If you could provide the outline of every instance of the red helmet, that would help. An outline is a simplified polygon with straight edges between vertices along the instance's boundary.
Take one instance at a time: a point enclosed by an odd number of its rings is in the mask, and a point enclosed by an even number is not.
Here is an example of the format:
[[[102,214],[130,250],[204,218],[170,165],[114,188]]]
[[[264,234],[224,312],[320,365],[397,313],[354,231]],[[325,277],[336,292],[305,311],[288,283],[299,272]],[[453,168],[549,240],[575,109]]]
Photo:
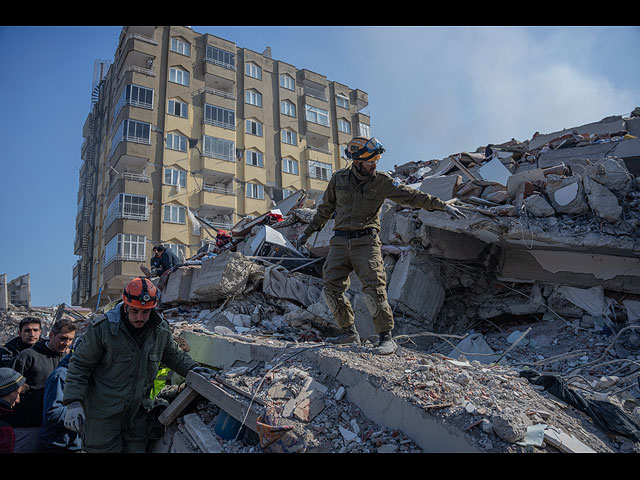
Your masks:
[[[124,288],[123,295],[123,300],[125,304],[138,309],[150,309],[155,307],[157,303],[157,287],[148,279],[139,277],[134,279]]]

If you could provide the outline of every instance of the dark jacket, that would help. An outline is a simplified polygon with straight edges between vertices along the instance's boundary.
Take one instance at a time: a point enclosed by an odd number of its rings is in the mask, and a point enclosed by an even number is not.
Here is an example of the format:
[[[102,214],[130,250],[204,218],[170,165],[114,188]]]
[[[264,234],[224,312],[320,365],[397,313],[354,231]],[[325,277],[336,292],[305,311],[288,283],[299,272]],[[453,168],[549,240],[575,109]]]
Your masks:
[[[13,453],[15,444],[15,433],[13,427],[5,420],[11,413],[11,406],[5,401],[0,398],[0,453]]]
[[[9,417],[9,423],[15,427],[40,427],[42,420],[42,414],[45,383],[48,377],[58,365],[64,354],[55,352],[46,346],[47,340],[39,341],[31,348],[22,351],[15,357],[11,365],[12,368],[23,375],[29,388],[21,397],[20,402],[14,406],[13,412]]]
[[[72,452],[78,452],[81,448],[81,440],[79,434],[64,427],[64,419],[66,411],[66,407],[62,404],[63,392],[70,358],[72,354],[68,354],[60,362],[56,368],[47,379],[45,385],[43,405],[42,424],[39,435],[40,443],[38,451],[45,451],[57,449],[63,449]]]
[[[19,335],[9,341],[4,346],[0,347],[0,367],[9,367],[15,356],[22,351],[26,349],[31,347],[31,345],[23,341]]]
[[[155,275],[160,276],[166,271],[177,265],[181,263],[179,258],[170,250],[166,249],[160,257],[155,256],[155,255],[151,258],[150,262],[152,269],[155,269]]]

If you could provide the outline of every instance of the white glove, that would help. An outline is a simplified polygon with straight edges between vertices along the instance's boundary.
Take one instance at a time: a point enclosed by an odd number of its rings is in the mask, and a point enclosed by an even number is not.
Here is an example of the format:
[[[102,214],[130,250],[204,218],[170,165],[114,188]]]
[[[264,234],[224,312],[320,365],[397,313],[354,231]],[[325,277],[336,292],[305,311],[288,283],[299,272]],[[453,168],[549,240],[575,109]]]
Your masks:
[[[67,429],[77,432],[80,432],[85,421],[85,414],[81,402],[76,401],[70,403],[66,408],[65,416],[64,420],[64,424]]]
[[[445,211],[451,215],[452,217],[456,219],[467,218],[460,210],[450,205],[446,205],[445,207]]]

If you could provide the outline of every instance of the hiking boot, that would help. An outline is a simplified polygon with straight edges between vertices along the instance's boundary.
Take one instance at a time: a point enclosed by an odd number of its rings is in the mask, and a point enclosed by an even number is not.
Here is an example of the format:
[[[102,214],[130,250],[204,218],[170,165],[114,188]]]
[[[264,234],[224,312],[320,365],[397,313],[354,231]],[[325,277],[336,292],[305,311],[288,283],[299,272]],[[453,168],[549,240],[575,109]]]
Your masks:
[[[386,355],[394,353],[397,349],[397,345],[393,339],[390,331],[385,332],[381,332],[379,335],[379,341],[378,346],[374,349],[374,353],[381,355]]]
[[[357,345],[361,344],[360,336],[356,329],[354,324],[344,329],[342,333],[335,337],[326,338],[326,342],[339,345],[356,343]]]

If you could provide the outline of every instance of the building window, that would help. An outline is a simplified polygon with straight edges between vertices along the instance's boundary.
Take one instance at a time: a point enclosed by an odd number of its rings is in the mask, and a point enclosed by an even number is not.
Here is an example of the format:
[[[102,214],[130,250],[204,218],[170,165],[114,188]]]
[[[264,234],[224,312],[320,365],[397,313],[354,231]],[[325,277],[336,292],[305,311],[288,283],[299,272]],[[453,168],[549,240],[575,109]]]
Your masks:
[[[294,132],[290,130],[284,129],[286,130],[282,130],[281,137],[282,142],[288,144],[293,145],[297,145],[297,137],[296,132]]]
[[[294,193],[295,193],[296,190],[290,189],[282,189],[283,199],[286,198]]]
[[[176,67],[170,67],[169,81],[171,82],[186,86],[189,86],[189,72]]]
[[[204,148],[203,151],[203,155],[228,161],[235,161],[235,142],[228,140],[212,137],[205,135],[203,141]]]
[[[283,158],[282,160],[282,164],[283,172],[295,175],[298,175],[298,161],[290,158]]]
[[[350,134],[351,132],[351,126],[349,121],[343,119],[339,119],[338,122],[338,130],[344,133]]]
[[[263,167],[263,154],[260,152],[253,150],[247,150],[246,153],[246,161],[247,165],[250,165],[259,167]]]
[[[177,100],[171,100],[171,98],[168,102],[168,114],[184,118],[187,118],[188,114],[188,104],[184,102]]]
[[[169,205],[164,205],[164,216],[163,218],[164,222],[173,223],[185,224],[185,207],[181,206]]]
[[[119,193],[107,209],[107,212],[104,224],[106,229],[117,219],[121,218],[126,219],[143,221],[148,219],[148,206],[147,197],[143,195],[138,195],[123,193]]]
[[[347,109],[349,108],[349,102],[348,97],[342,94],[337,94],[336,97],[336,105]]]
[[[187,149],[187,137],[177,134],[173,134],[169,133],[166,137],[166,146],[168,149],[181,151],[186,153]]]
[[[167,185],[186,187],[186,171],[168,168],[165,168],[164,173],[164,183]]]
[[[359,123],[358,125],[359,135],[366,137],[370,137],[370,126],[366,124],[362,123]]]
[[[127,84],[125,87],[115,107],[114,118],[116,117],[123,106],[128,105],[148,109],[153,109],[154,93],[153,89],[133,84]]]
[[[264,199],[264,188],[262,185],[258,184],[247,183],[246,186],[246,196],[250,198],[259,199]]]
[[[126,234],[121,233],[116,235],[105,245],[104,262],[105,266],[115,260],[132,261],[146,261],[145,247],[146,247],[146,235]]]
[[[296,117],[296,107],[294,103],[290,101],[286,100],[282,100],[284,101],[281,101],[281,113],[292,117]]]
[[[172,252],[182,261],[186,258],[186,249],[185,245],[177,244],[164,244],[165,247]]]
[[[246,133],[262,137],[263,133],[263,127],[262,123],[259,122],[254,120],[249,120],[249,119],[245,121],[246,125]]]
[[[208,104],[205,104],[204,115],[204,123],[229,129],[235,130],[235,111],[223,108]]]
[[[171,51],[181,54],[181,55],[190,56],[190,44],[180,39],[176,38],[171,38]]]
[[[225,51],[209,45],[207,45],[206,48],[205,61],[226,68],[234,70],[236,69],[235,64],[235,54],[230,52]]]
[[[248,76],[261,80],[262,78],[262,69],[258,65],[251,63],[246,63],[245,66],[245,74]]]
[[[245,99],[246,103],[250,104],[255,106],[262,107],[262,95],[258,92],[254,90],[247,90],[245,95]]]
[[[112,141],[111,150],[113,152],[115,147],[122,141],[127,141],[151,145],[150,135],[151,129],[151,124],[129,119],[124,119],[116,131],[116,132]]]
[[[306,112],[306,120],[310,122],[326,126],[329,126],[329,115],[328,111],[315,107],[308,105],[305,106]]]
[[[281,74],[280,77],[280,86],[287,89],[292,90],[296,89],[295,88],[295,83],[294,78],[287,74]]]
[[[316,179],[329,180],[332,174],[332,167],[330,164],[319,162],[313,161],[309,161],[309,176]]]

